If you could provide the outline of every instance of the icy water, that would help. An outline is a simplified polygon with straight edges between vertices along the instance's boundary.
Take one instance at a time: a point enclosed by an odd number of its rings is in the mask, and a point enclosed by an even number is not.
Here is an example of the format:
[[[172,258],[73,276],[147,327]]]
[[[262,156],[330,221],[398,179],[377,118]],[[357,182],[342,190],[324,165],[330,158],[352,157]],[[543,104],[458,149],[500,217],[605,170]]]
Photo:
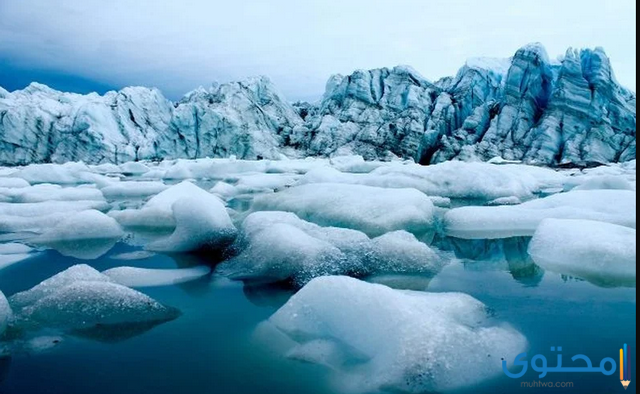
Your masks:
[[[17,350],[0,361],[0,392],[8,394],[49,393],[134,393],[138,394],[179,393],[334,393],[331,372],[322,366],[303,363],[288,359],[268,344],[260,342],[254,334],[256,326],[286,302],[292,291],[278,286],[248,286],[214,275],[193,282],[172,286],[144,288],[143,292],[163,303],[181,309],[182,315],[175,320],[153,327],[146,327],[98,337],[66,336],[55,347],[37,352]],[[549,346],[562,346],[566,361],[574,354],[587,354],[597,365],[604,356],[616,359],[618,350],[624,342],[636,349],[636,288],[603,288],[587,282],[543,272],[530,264],[498,257],[496,243],[440,240],[455,250],[459,257],[476,257],[450,263],[434,279],[402,276],[371,279],[402,288],[420,288],[438,292],[459,291],[472,295],[487,305],[500,320],[510,323],[525,335],[530,342],[529,359],[535,354],[545,354],[550,361],[556,359],[549,351]],[[93,261],[79,260],[63,256],[54,251],[47,251],[37,257],[0,271],[0,287],[7,296],[26,289],[75,264],[88,263],[99,270],[125,265],[153,268],[173,268],[202,263],[202,259],[156,255],[146,259],[125,261],[111,259],[115,255],[136,250],[132,246],[120,243],[105,255]],[[458,393],[562,392],[607,393],[623,392],[617,375],[575,373],[551,374],[540,380],[531,369],[523,378],[514,380],[502,375]],[[521,382],[539,381],[572,382],[574,389],[545,389],[521,388]],[[636,392],[634,382],[627,392]],[[635,350],[631,363],[635,366]]]

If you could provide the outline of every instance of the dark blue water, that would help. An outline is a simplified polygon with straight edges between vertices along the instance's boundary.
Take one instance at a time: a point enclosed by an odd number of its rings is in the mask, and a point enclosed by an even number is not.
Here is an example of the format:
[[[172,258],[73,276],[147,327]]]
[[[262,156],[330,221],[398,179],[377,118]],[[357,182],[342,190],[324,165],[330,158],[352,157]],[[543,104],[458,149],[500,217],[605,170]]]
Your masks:
[[[213,275],[187,284],[141,289],[147,294],[165,304],[179,308],[183,314],[176,320],[116,336],[94,337],[64,336],[62,342],[50,349],[39,352],[17,351],[0,362],[0,393],[13,394],[47,393],[82,394],[133,393],[137,394],[180,393],[332,393],[331,372],[320,366],[290,360],[254,338],[254,329],[288,299],[293,291],[273,286],[248,286]],[[573,354],[587,354],[596,365],[604,357],[618,358],[618,349],[625,343],[636,349],[636,288],[602,288],[590,283],[542,271],[526,264],[519,266],[499,260],[453,262],[428,284],[429,291],[461,291],[476,297],[492,309],[498,319],[509,322],[524,334],[530,342],[529,359],[536,353],[545,354],[550,361],[556,359],[549,350],[549,346],[562,346],[566,365]],[[624,393],[617,373],[612,376],[597,374],[550,374],[541,380],[531,369],[522,379],[514,380],[502,375],[459,393],[528,393],[543,392]],[[7,296],[26,289],[75,264],[88,262],[62,256],[54,251],[47,251],[38,257],[14,265],[0,272],[0,288]],[[201,263],[197,258],[174,258],[160,254],[144,260],[122,261],[111,259],[113,255],[134,250],[131,246],[119,244],[106,255],[88,263],[100,271],[122,264],[153,268],[171,268]],[[521,388],[521,383],[534,381],[573,383],[573,389],[549,389]],[[489,246],[473,250],[487,250],[487,255],[494,253]],[[627,392],[636,392],[634,382]],[[634,349],[632,353],[632,366],[636,361]]]

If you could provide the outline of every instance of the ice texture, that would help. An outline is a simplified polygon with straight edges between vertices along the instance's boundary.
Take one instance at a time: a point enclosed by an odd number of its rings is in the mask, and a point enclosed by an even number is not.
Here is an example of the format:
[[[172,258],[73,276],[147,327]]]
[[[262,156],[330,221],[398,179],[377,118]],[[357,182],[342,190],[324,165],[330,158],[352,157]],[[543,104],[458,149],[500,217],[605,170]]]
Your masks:
[[[31,258],[38,253],[31,253],[33,249],[23,244],[17,243],[2,243],[0,246],[0,270],[7,267],[19,262]]]
[[[83,95],[60,92],[34,82],[24,89],[0,94],[0,165],[79,161],[93,164],[116,163],[121,173],[143,175],[146,169],[138,160],[234,157],[241,159],[277,159],[284,157],[360,155],[368,160],[388,160],[400,157],[426,165],[451,160],[489,160],[499,156],[507,162],[519,161],[547,165],[584,166],[596,163],[621,162],[635,159],[636,103],[635,93],[621,86],[615,79],[610,60],[602,48],[576,50],[569,48],[560,63],[551,62],[544,48],[539,43],[522,47],[509,59],[476,59],[468,61],[455,75],[431,82],[409,66],[354,71],[351,75],[334,75],[328,79],[323,97],[316,103],[290,103],[265,76],[195,89],[173,104],[156,89],[129,87],[100,96],[94,93]],[[28,182],[47,182],[54,175],[48,166],[23,173]],[[186,179],[195,175],[186,167],[178,164],[166,173],[175,179]],[[75,183],[80,179],[72,173],[64,182]]]
[[[443,259],[413,235],[405,231],[397,231],[372,239],[360,231],[334,227],[324,227],[302,220],[292,213],[263,211],[250,214],[243,223],[242,228],[243,237],[234,246],[240,251],[239,255],[221,265],[218,271],[237,279],[271,282],[290,280],[299,286],[318,276],[334,274],[347,274],[357,276],[365,276],[381,272],[436,274],[443,265]]]
[[[547,270],[579,277],[604,286],[626,285],[635,287],[636,279],[636,230],[631,228],[608,223],[588,220],[562,219],[546,219],[541,222],[534,234],[527,250],[536,264]]]
[[[207,266],[198,266],[189,268],[171,269],[159,269],[132,267],[125,266],[108,269],[102,273],[107,276],[117,283],[129,287],[144,287],[170,285],[182,283],[194,280],[203,277],[211,272],[211,268]]]
[[[390,189],[359,185],[332,183],[315,183],[288,188],[277,193],[257,197],[252,206],[252,210],[276,210],[292,212],[303,219],[324,226],[344,227],[359,230],[370,236],[378,236],[390,231],[402,229],[420,235],[429,231],[433,225],[434,206],[430,199],[424,194],[414,189]]]
[[[482,239],[503,238],[517,236],[532,236],[541,221],[546,218],[569,219],[582,219],[593,220],[616,224],[632,228],[636,228],[636,192],[626,190],[577,190],[557,194],[512,206],[480,207],[469,206],[452,209],[444,215],[444,228],[446,234],[457,238]]]
[[[363,282],[353,278],[338,276],[326,276],[311,280],[267,321],[298,343],[288,354],[293,358],[328,365],[338,373],[341,390],[361,392],[385,391],[415,393],[448,391],[477,384],[502,373],[501,358],[507,359],[527,349],[527,339],[509,325],[490,319],[484,304],[468,295],[459,293],[431,293],[395,290],[382,285]]]
[[[114,283],[102,281],[78,281],[57,290],[22,310],[22,318],[34,323],[46,326],[70,329],[80,329],[103,325],[110,325],[130,323],[157,322],[171,320],[177,317],[179,313],[175,309],[166,307],[149,297],[130,288]]]

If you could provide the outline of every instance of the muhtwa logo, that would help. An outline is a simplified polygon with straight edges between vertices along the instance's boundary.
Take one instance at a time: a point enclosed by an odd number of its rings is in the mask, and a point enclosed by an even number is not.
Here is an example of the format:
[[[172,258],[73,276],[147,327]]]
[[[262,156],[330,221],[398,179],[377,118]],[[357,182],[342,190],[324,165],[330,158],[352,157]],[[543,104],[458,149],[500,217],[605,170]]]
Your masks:
[[[629,349],[627,344],[624,344],[624,347],[620,349],[620,379],[621,383],[626,391],[631,382],[631,366],[629,353],[630,349]]]

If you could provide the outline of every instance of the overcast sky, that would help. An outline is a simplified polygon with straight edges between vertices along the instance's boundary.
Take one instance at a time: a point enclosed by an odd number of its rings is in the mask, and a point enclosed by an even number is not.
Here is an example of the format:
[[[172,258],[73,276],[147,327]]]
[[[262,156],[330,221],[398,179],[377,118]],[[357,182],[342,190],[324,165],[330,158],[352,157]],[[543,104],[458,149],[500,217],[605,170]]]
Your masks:
[[[268,75],[289,100],[314,99],[321,95],[330,74],[402,64],[410,65],[431,81],[455,73],[468,57],[508,57],[527,42],[542,41],[552,59],[564,53],[568,47],[604,47],[611,59],[616,76],[621,83],[635,91],[636,39],[635,0],[497,0],[493,1],[419,0],[318,0],[213,0],[137,0],[0,0],[0,85],[10,90],[23,87],[34,79],[59,89],[82,92],[99,91],[131,85],[156,86],[172,100],[200,85],[239,79],[255,75]]]

